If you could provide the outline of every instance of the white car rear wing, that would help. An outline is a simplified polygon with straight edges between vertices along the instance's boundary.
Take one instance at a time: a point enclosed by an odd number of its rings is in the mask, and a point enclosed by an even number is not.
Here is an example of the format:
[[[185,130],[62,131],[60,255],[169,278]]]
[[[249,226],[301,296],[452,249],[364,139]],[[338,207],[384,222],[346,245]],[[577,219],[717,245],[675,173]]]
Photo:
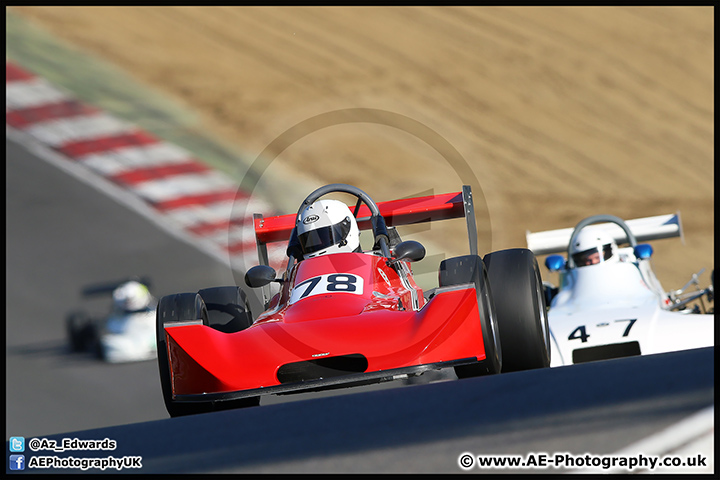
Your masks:
[[[684,239],[679,211],[674,214],[662,215],[629,220],[625,222],[639,243],[658,239],[680,237],[684,245]],[[570,239],[575,228],[564,228],[555,230],[532,233],[526,230],[526,239],[528,248],[536,255],[567,252]],[[604,223],[584,227],[592,229],[601,229],[614,238],[617,243],[626,243],[626,235],[622,228],[613,223]]]

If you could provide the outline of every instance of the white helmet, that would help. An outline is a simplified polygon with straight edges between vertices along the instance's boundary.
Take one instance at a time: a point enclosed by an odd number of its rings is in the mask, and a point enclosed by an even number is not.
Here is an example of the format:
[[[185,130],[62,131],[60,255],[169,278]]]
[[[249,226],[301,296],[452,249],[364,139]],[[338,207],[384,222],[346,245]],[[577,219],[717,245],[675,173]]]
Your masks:
[[[131,312],[140,311],[149,308],[154,299],[145,285],[136,281],[129,281],[116,288],[113,292],[113,303],[116,309],[125,312]]]
[[[335,200],[320,200],[305,208],[301,213],[297,221],[297,236],[305,259],[329,253],[350,252],[360,251],[359,231],[356,220],[347,206],[342,202]]]
[[[578,234],[570,248],[570,252],[576,267],[580,267],[610,261],[617,261],[616,253],[617,245],[613,238],[602,230],[585,228]]]

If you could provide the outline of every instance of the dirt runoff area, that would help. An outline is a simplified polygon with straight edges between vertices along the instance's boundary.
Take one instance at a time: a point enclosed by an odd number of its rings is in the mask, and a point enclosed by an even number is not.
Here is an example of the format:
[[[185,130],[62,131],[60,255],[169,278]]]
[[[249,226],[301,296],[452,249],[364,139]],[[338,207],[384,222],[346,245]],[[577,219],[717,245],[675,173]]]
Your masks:
[[[526,246],[525,232],[570,227],[591,214],[613,214],[626,220],[681,211],[685,238],[654,241],[656,269],[665,288],[680,288],[700,267],[708,270],[700,279],[705,287],[714,262],[714,8],[702,7],[10,7],[14,11],[70,43],[125,70],[140,81],[160,89],[199,112],[208,128],[256,157],[262,152],[274,159],[270,168],[290,177],[310,178],[314,186],[338,182],[355,184],[379,201],[418,194],[458,191],[463,183],[475,183],[475,200],[480,209],[480,251]],[[447,222],[423,232],[449,252],[464,248],[464,228]]]

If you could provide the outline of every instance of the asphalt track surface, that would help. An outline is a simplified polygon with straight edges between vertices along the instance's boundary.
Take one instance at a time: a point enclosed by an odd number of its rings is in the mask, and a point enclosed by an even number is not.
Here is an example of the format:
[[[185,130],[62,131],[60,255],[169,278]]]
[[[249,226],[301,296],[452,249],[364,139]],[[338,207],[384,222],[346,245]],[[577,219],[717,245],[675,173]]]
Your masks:
[[[154,293],[159,294],[196,289],[198,285],[235,283],[228,268],[189,245],[178,241],[143,217],[93,188],[33,155],[18,145],[8,142],[6,146],[7,252],[6,314],[7,318],[7,433],[28,436],[158,419],[166,416],[158,383],[157,365],[153,362],[113,366],[100,364],[89,356],[68,354],[64,320],[68,312],[79,308],[101,314],[109,309],[109,299],[86,305],[80,297],[80,289],[87,284],[116,280],[130,275],[148,275],[152,280]]]
[[[285,403],[264,402],[260,407],[171,419],[165,414],[155,361],[109,366],[87,356],[68,353],[63,321],[66,313],[82,304],[78,291],[86,284],[137,274],[150,275],[157,295],[235,282],[229,267],[175,237],[99,191],[41,159],[21,145],[6,140],[6,281],[6,436],[116,440],[116,451],[47,453],[59,456],[142,456],[142,468],[132,473],[252,472],[261,473],[318,472],[463,473],[457,464],[460,453],[511,455],[534,453],[610,454],[659,431],[714,403],[714,348],[471,379],[385,389],[361,389],[337,396],[307,395]],[[506,473],[519,473],[524,470],[502,470]],[[53,470],[62,474],[80,471]]]

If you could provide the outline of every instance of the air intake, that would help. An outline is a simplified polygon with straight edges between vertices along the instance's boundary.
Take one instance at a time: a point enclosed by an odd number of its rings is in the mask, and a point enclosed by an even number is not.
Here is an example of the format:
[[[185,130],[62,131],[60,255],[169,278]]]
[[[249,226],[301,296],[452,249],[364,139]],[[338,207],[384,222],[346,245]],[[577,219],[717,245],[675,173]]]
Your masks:
[[[577,349],[573,351],[573,363],[583,363],[592,361],[641,355],[639,343],[636,341],[631,342],[598,346],[582,349]]]
[[[367,358],[360,354],[350,354],[341,356],[329,357],[325,357],[312,360],[291,363],[283,365],[278,369],[277,376],[278,380],[282,383],[292,383],[313,380],[324,379],[356,373],[361,373],[367,370],[368,364]]]

